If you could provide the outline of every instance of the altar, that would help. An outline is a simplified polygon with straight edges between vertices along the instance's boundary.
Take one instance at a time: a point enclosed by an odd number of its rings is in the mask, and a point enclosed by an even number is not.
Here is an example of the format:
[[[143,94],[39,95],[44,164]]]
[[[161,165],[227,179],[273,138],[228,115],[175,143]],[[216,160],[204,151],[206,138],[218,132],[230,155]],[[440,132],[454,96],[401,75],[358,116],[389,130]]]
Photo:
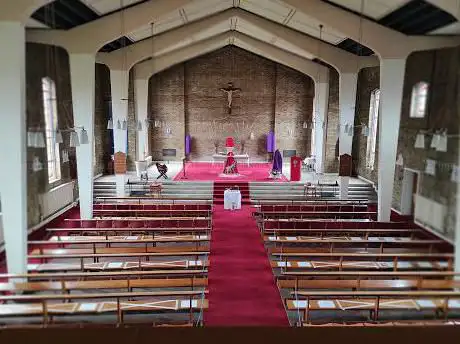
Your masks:
[[[238,162],[236,163],[242,162],[244,162],[248,165],[246,166],[250,166],[250,159],[248,154],[242,154],[236,155],[236,154],[232,157]],[[215,162],[220,162],[224,163],[226,161],[227,157],[227,155],[225,154],[213,154],[213,166]]]

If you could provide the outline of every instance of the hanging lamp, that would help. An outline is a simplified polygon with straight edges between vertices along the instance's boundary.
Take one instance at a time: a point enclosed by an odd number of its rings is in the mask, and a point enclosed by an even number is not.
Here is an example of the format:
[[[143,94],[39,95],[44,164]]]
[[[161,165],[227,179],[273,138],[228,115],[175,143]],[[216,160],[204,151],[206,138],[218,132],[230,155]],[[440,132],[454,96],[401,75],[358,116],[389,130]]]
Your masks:
[[[108,121],[107,128],[109,130],[113,130],[113,120],[111,117]]]
[[[424,133],[420,132],[418,132],[416,138],[414,146],[416,148],[420,148],[424,149],[425,147],[425,137]]]
[[[82,128],[80,136],[81,136],[80,141],[81,144],[88,144],[89,142],[88,134],[85,128]]]
[[[69,143],[70,147],[76,147],[80,146],[79,138],[77,132],[75,130],[71,130],[73,131],[70,131],[70,141]]]

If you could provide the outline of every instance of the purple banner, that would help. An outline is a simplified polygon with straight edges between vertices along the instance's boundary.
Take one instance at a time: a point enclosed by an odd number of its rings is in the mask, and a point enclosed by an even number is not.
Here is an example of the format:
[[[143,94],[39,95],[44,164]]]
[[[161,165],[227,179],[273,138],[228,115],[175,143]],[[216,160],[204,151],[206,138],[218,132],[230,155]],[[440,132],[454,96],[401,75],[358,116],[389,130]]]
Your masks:
[[[271,131],[270,131],[267,136],[266,141],[266,146],[267,152],[272,153],[275,151],[275,136],[273,132]]]
[[[191,137],[190,135],[186,135],[185,138],[185,155],[189,155],[191,152]]]

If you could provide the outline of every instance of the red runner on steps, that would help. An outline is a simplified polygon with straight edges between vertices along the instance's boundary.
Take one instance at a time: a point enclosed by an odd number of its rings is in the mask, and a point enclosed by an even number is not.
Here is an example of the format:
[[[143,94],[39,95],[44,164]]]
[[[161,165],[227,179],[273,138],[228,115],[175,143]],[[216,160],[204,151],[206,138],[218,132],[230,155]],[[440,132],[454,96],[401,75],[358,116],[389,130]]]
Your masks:
[[[255,221],[252,216],[250,206],[243,204],[241,210],[232,211],[224,210],[222,204],[217,204],[214,208],[210,256],[209,279],[209,308],[204,315],[205,326],[288,326],[288,322],[279,292],[276,286],[271,268]],[[214,183],[215,197],[219,197],[223,186],[234,186],[234,182]],[[247,190],[248,185],[240,182],[238,186]],[[246,192],[242,192],[243,197],[247,197]]]

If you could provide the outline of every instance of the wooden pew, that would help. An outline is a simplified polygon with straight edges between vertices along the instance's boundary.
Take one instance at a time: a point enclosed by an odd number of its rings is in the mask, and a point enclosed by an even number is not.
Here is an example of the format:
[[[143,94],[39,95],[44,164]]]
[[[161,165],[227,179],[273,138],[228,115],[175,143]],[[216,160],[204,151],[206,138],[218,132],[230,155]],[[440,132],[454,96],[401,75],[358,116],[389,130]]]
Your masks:
[[[212,211],[212,204],[210,203],[197,204],[193,203],[143,203],[105,203],[97,203],[93,205],[93,210],[146,210],[160,210],[164,211],[173,210]]]
[[[366,221],[344,221],[343,219],[340,221],[332,221],[327,219],[323,220],[307,220],[295,219],[287,220],[283,219],[277,220],[269,219],[267,220],[263,220],[260,225],[263,232],[267,230],[276,231],[274,230],[295,229],[405,229],[416,228],[413,224],[406,222],[388,222]]]
[[[303,318],[306,323],[310,323],[310,312],[315,311],[370,311],[371,317],[374,321],[378,321],[381,310],[402,311],[425,311],[442,312],[444,318],[448,318],[449,312],[453,310],[458,312],[460,309],[460,292],[456,291],[297,291],[290,294],[295,298],[286,300],[287,309],[291,311],[303,311]]]
[[[285,237],[287,236],[277,236],[275,237],[264,237],[265,243],[272,243],[278,245],[270,251],[273,252],[283,252],[283,250],[308,250],[313,247],[316,252],[322,247],[325,251],[334,252],[349,248],[361,248],[367,250],[378,249],[378,252],[383,253],[385,248],[403,247],[404,248],[417,248],[417,250],[424,250],[429,252],[433,252],[435,248],[445,246],[445,241],[441,240],[419,239],[413,239],[409,237],[372,237],[364,238],[358,237],[332,238],[328,237],[322,238],[299,236]],[[302,248],[297,247],[302,244]],[[292,245],[297,245],[293,248]]]
[[[167,260],[145,261],[139,259],[136,261],[128,261],[114,260],[106,262],[86,262],[82,259],[76,263],[69,262],[59,263],[29,263],[27,267],[29,272],[33,272],[40,273],[53,271],[54,272],[85,271],[108,271],[112,272],[125,271],[133,271],[137,273],[142,272],[141,270],[159,270],[161,269],[168,272],[179,271],[186,269],[194,270],[195,269],[207,269],[209,265],[209,260],[178,258],[173,260]]]
[[[166,217],[174,218],[178,217],[199,218],[207,218],[211,216],[211,210],[164,210],[134,209],[95,209],[93,211],[94,217],[103,218],[113,217],[130,218],[138,218],[151,217],[168,218]]]
[[[65,219],[64,223],[66,228],[145,228],[207,228],[205,227],[211,228],[212,222],[211,217],[194,218],[178,217],[168,217],[164,218],[146,219],[134,218],[112,219],[95,219],[91,220],[71,219]]]
[[[278,278],[277,284],[280,289],[291,289],[299,291],[312,289],[313,290],[319,290],[323,289],[332,290],[348,290],[352,291],[359,290],[452,290],[456,288],[460,288],[460,280],[447,280],[443,279],[439,280],[433,279],[400,279],[396,280],[392,279],[378,279],[364,280],[360,279],[356,280],[352,279],[334,279],[322,280],[288,279]]]
[[[117,324],[124,324],[124,314],[131,313],[189,313],[190,321],[193,321],[193,314],[208,308],[208,301],[204,298],[206,291],[163,291],[159,292],[130,292],[108,293],[97,293],[66,295],[26,295],[0,296],[0,318],[40,316],[43,324],[49,324],[56,316],[85,315],[85,322],[88,316],[93,316],[103,314],[117,314]]]
[[[132,292],[139,288],[150,289],[175,288],[185,288],[193,290],[207,287],[208,283],[207,277],[203,276],[206,272],[202,270],[182,270],[180,271],[171,271],[167,273],[164,271],[147,272],[141,271],[145,274],[139,274],[139,272],[121,273],[94,273],[48,274],[0,275],[0,278],[9,278],[9,282],[0,283],[0,292],[20,293],[25,292],[58,292],[69,295],[72,291],[91,290],[122,289],[127,292]]]
[[[327,237],[341,235],[351,236],[352,235],[358,235],[367,239],[370,236],[403,236],[403,235],[411,237],[420,236],[426,233],[422,230],[417,228],[385,229],[365,228],[355,228],[343,229],[337,228],[325,229],[311,228],[313,229],[297,228],[286,228],[282,229],[265,229],[264,234],[273,236],[286,235],[311,235],[315,234],[319,237]]]
[[[150,254],[159,256],[190,255],[197,255],[208,254],[210,247],[208,246],[201,246],[197,245],[193,246],[147,246],[129,247],[98,247],[94,245],[92,248],[45,248],[41,247],[34,249],[30,252],[29,257],[35,258],[46,256],[59,256],[66,255],[68,258],[75,255],[84,255],[88,254],[99,255],[108,255],[113,256],[118,255],[119,258],[125,254],[134,254],[130,257],[138,257],[135,255],[144,254]],[[146,256],[149,258],[152,256]]]
[[[328,270],[344,272],[347,270],[357,270],[398,271],[408,271],[424,269],[425,270],[452,270],[452,259],[444,260],[441,259],[437,260],[433,258],[427,261],[426,257],[421,257],[420,260],[398,260],[396,263],[390,259],[381,259],[377,261],[373,260],[346,260],[346,261],[338,259],[334,260],[311,260],[307,259],[303,260],[289,260],[285,259],[276,261],[272,260],[270,265],[274,269],[279,269],[286,271],[301,270],[299,271],[310,270],[314,271],[319,270]]]
[[[267,212],[359,212],[368,211],[368,207],[366,204],[344,203],[346,204],[336,203],[331,204],[301,204],[297,205],[289,204],[276,205],[266,204],[261,204],[256,212],[262,213]]]
[[[199,236],[193,235],[186,236],[182,235],[180,236],[159,236],[155,238],[151,236],[144,237],[136,236],[129,237],[89,236],[55,236],[47,240],[28,241],[29,248],[38,247],[32,250],[32,254],[38,252],[42,254],[45,252],[53,252],[48,247],[58,248],[64,248],[70,245],[75,246],[79,246],[92,247],[78,252],[95,253],[104,253],[113,251],[112,248],[120,248],[121,245],[132,252],[156,252],[155,245],[167,243],[195,243],[196,248],[201,247],[203,243],[209,243],[210,236],[206,235]],[[138,245],[134,247],[127,247],[124,245]],[[63,252],[61,249],[58,251]]]
[[[267,211],[256,213],[264,220],[289,219],[315,219],[354,219],[363,219],[376,220],[377,213],[373,211],[348,212],[316,211],[272,211],[274,212]]]
[[[187,234],[194,235],[209,235],[211,228],[207,227],[185,228],[136,228],[104,228],[48,228],[46,231],[51,234],[76,235],[102,235],[106,237],[125,234],[128,236],[132,236],[141,234],[144,235],[151,235],[152,237],[163,236],[165,233],[171,235],[183,235]]]
[[[97,197],[95,201],[97,203],[111,203],[119,201],[124,203],[143,204],[182,204],[186,203],[195,204],[213,204],[212,199],[200,199],[188,198],[190,199],[184,198],[170,198],[164,197],[158,198],[146,196],[135,197],[131,196],[129,197]]]
[[[304,200],[289,200],[273,198],[261,198],[251,198],[251,203],[257,205],[271,205],[269,204],[278,205],[314,205],[325,204],[323,205],[330,204],[353,204],[370,205],[374,205],[377,203],[373,201],[369,201],[369,199],[326,199]]]

